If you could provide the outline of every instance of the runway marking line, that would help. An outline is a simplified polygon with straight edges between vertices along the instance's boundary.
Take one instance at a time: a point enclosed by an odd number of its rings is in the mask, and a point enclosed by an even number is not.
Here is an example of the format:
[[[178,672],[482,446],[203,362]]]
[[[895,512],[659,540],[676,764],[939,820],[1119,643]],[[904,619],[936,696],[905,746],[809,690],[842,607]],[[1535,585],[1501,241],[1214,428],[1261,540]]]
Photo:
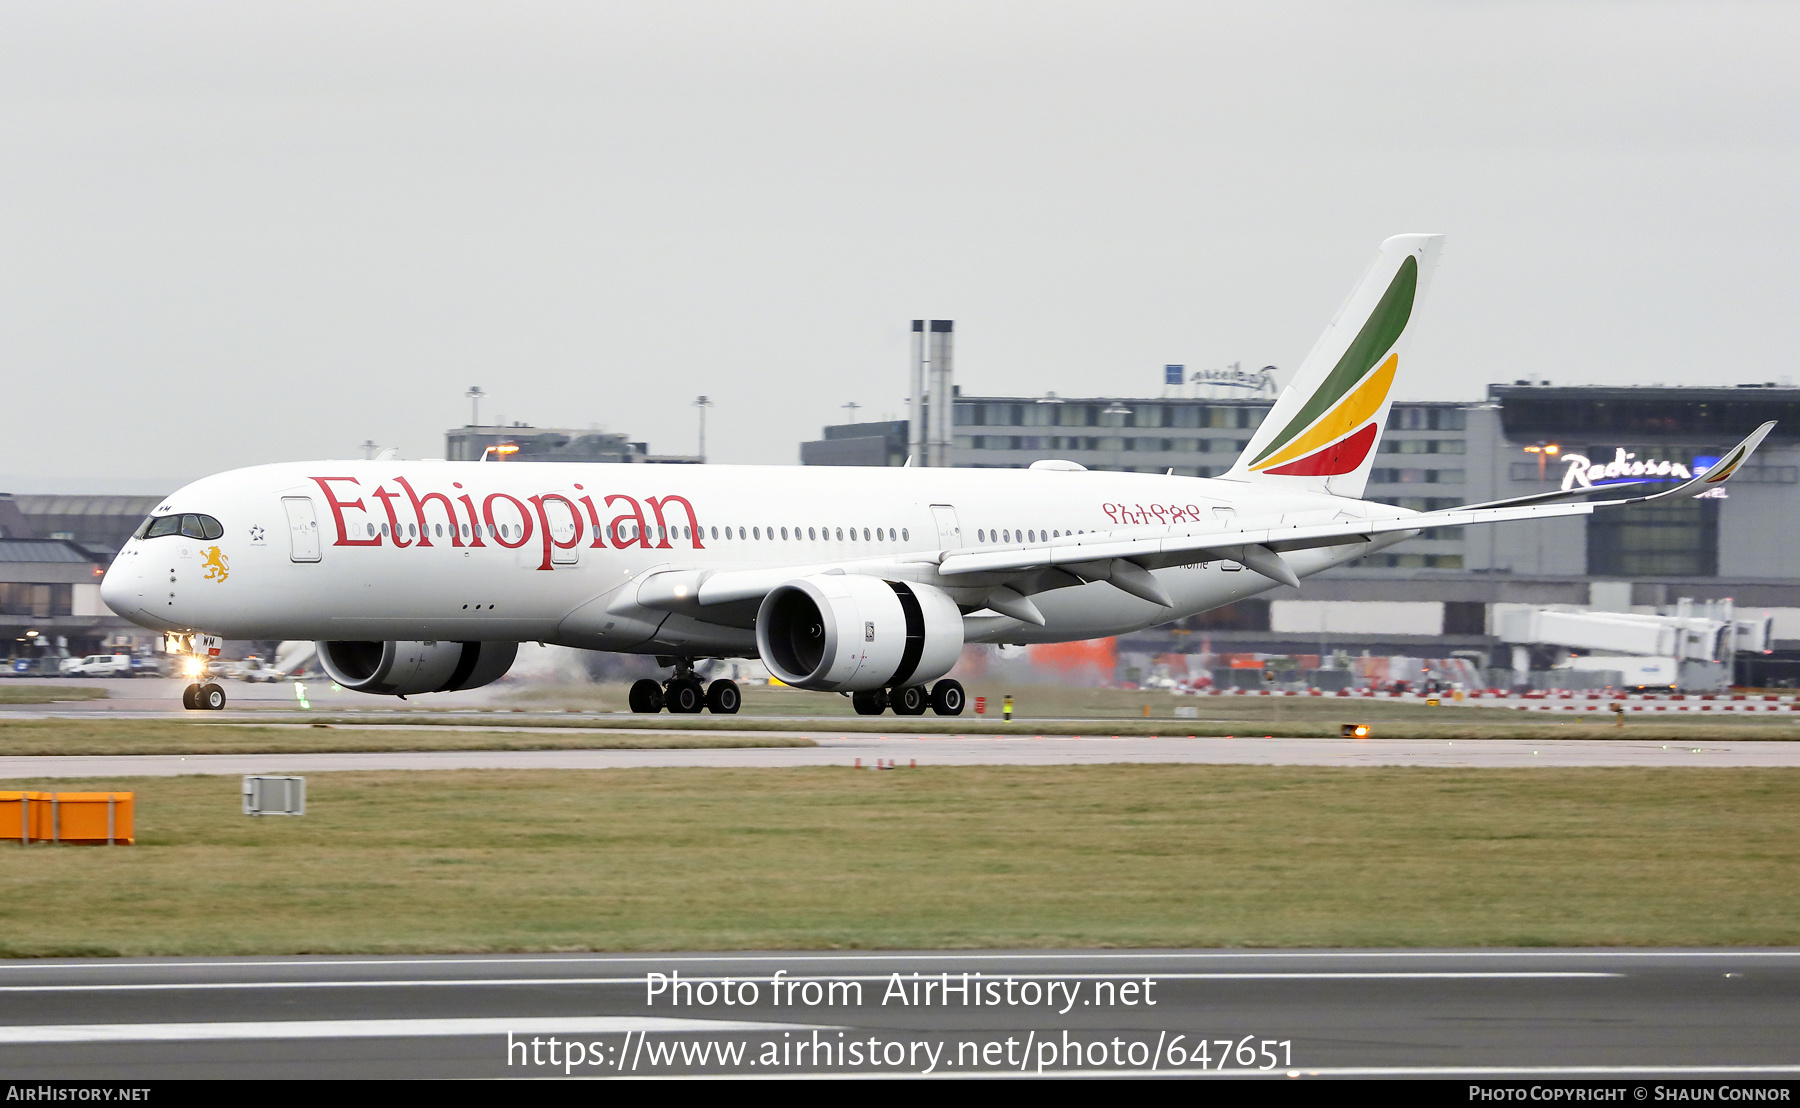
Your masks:
[[[562,985],[641,985],[643,976],[624,977],[452,978],[388,980],[184,982],[22,985],[0,986],[0,993],[140,991],[192,991],[240,989],[391,988]],[[1260,972],[1249,971],[1205,973],[1153,973],[1158,982],[1175,980],[1216,981],[1309,980],[1477,980],[1621,978],[1628,975],[1615,972],[1585,971]],[[1021,980],[1105,980],[1128,975],[1120,973],[986,973],[987,977]],[[833,975],[825,979],[790,975],[787,979],[796,982],[815,980],[882,982],[891,979],[892,973]]]
[[[1599,950],[1341,951],[1207,951],[1019,953],[1008,952],[962,953],[753,954],[589,955],[512,957],[443,957],[319,959],[301,957],[238,961],[229,959],[139,962],[95,961],[60,963],[20,960],[0,962],[0,970],[229,968],[428,965],[449,967],[521,964],[563,964],[782,963],[931,962],[990,961],[998,963],[1033,961],[1253,960],[1258,959],[1318,960],[1371,958],[1516,959],[1586,958],[1603,959],[1709,958],[1718,959],[1771,958],[1800,959],[1799,950]]]

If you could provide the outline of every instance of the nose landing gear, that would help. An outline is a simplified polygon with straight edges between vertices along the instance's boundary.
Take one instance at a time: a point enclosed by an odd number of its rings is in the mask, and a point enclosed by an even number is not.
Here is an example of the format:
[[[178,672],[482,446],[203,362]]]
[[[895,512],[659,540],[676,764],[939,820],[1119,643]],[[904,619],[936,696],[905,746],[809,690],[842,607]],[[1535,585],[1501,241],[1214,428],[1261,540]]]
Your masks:
[[[221,686],[211,682],[203,683],[195,682],[184,689],[182,700],[183,708],[190,710],[221,710],[225,707],[227,700],[225,692]]]
[[[222,710],[225,706],[227,697],[222,687],[211,680],[211,659],[218,657],[222,647],[222,639],[217,636],[198,633],[181,633],[166,635],[165,648],[168,654],[184,659],[182,672],[197,679],[184,689],[182,699],[183,707],[188,710]]]

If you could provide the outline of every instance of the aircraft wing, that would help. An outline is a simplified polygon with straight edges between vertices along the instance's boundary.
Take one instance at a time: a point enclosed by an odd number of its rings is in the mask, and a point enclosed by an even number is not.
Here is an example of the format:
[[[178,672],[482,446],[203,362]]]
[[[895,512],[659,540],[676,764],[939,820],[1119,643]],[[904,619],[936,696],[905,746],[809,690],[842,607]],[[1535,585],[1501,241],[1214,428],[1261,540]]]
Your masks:
[[[1774,421],[1763,424],[1712,467],[1675,488],[1653,494],[1583,503],[1537,503],[1506,501],[1384,518],[1342,519],[1329,522],[1222,531],[1211,528],[1169,526],[1150,536],[1137,529],[1067,536],[1032,546],[943,552],[938,569],[944,575],[1017,571],[1063,566],[1086,578],[1085,566],[1101,571],[1120,559],[1145,569],[1192,563],[1217,557],[1235,560],[1264,575],[1287,584],[1298,584],[1297,577],[1278,556],[1284,551],[1361,542],[1381,533],[1590,514],[1597,509],[1701,496],[1722,485],[1744,463],[1774,427]],[[1104,571],[1095,575],[1108,580]]]
[[[1433,528],[1586,515],[1603,508],[1700,496],[1720,486],[1743,464],[1776,424],[1763,424],[1708,471],[1666,491],[1626,498],[1585,502],[1541,503],[1536,496],[1422,513],[1288,521],[1279,517],[1270,524],[1249,518],[1241,529],[1222,530],[1211,524],[1136,526],[1064,536],[1036,543],[965,550],[953,549],[902,557],[723,571],[671,569],[644,577],[631,599],[645,607],[691,611],[722,604],[756,600],[794,577],[819,573],[873,574],[952,585],[1005,587],[1012,577],[1060,569],[1078,580],[1105,580],[1134,595],[1170,607],[1171,600],[1148,570],[1220,559],[1234,560],[1276,582],[1298,586],[1298,577],[1280,555],[1288,551],[1365,542],[1379,535]]]
[[[1146,535],[1146,527],[1069,536],[1030,546],[945,552],[937,569],[946,576],[983,572],[1005,572],[1064,566],[1085,577],[1083,567],[1126,559],[1147,570],[1223,558],[1233,559],[1287,584],[1298,581],[1277,555],[1287,551],[1364,542],[1377,535],[1435,527],[1590,514],[1597,505],[1580,503],[1504,508],[1461,508],[1400,516],[1341,519],[1326,523],[1284,525],[1224,531],[1213,528],[1165,527]]]
[[[757,600],[788,580],[812,574],[859,573],[952,586],[1006,585],[1013,578],[1054,568],[1068,572],[1067,584],[1106,579],[1127,592],[1167,605],[1170,600],[1147,570],[1219,559],[1235,560],[1275,580],[1297,585],[1297,577],[1279,556],[1282,551],[1366,542],[1376,535],[1432,527],[1591,513],[1596,505],[1583,503],[1514,508],[1456,509],[1432,513],[1293,524],[1224,531],[1204,526],[1138,526],[1061,537],[1035,544],[926,552],[900,559],[886,558],[720,571],[671,568],[646,575],[635,590],[623,591],[618,602],[703,616],[703,608]]]
[[[1776,425],[1776,421],[1769,421],[1761,426],[1707,471],[1692,478],[1676,488],[1645,496],[1600,500],[1599,506],[1647,502],[1665,499],[1685,499],[1703,495],[1712,488],[1724,483],[1750,455]],[[1642,486],[1651,483],[1643,480],[1613,482],[1581,488],[1548,492],[1466,506],[1464,510],[1472,508],[1489,508],[1601,497],[1610,492]]]

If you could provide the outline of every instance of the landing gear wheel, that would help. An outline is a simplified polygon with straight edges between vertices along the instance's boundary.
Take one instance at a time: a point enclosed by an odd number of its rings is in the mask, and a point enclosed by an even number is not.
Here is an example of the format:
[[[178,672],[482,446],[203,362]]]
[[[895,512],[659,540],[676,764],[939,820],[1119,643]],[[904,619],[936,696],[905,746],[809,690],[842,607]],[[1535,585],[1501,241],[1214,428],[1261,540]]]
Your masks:
[[[696,714],[702,711],[705,704],[705,696],[699,681],[690,677],[678,677],[668,681],[664,691],[664,700],[668,711],[673,714]]]
[[[929,698],[924,686],[911,686],[892,691],[889,698],[894,714],[902,716],[919,716],[925,713],[929,705]]]
[[[215,683],[208,683],[197,688],[196,699],[197,707],[203,710],[222,710],[225,706],[227,699],[226,694],[222,687]]]
[[[664,701],[662,686],[655,679],[639,679],[632,685],[628,695],[628,702],[632,713],[653,714],[662,711]]]
[[[734,681],[723,679],[713,681],[708,687],[705,698],[707,707],[713,714],[736,714],[741,706],[741,694]]]
[[[933,711],[940,716],[954,716],[962,714],[966,702],[966,698],[963,687],[958,681],[945,679],[936,683],[931,690],[931,706]]]
[[[858,715],[881,715],[887,707],[887,698],[885,690],[877,690],[854,692],[851,697],[853,707]]]
[[[182,703],[185,710],[201,710],[197,699],[201,687],[197,682],[187,686],[182,692]]]

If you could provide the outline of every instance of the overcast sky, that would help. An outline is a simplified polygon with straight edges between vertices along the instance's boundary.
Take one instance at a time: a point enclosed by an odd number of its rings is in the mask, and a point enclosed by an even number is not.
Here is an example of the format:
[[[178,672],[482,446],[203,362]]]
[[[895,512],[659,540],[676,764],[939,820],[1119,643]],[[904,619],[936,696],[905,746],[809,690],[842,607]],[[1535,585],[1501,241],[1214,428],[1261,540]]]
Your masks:
[[[1163,363],[1295,367],[1386,235],[1425,230],[1449,235],[1402,398],[1478,399],[1490,381],[1705,384],[1787,378],[1800,337],[1800,5],[1676,3],[856,3],[18,3],[0,1],[0,413],[9,446],[0,491],[147,491],[228,467],[306,457],[359,457],[366,438],[416,458],[442,456],[444,429],[468,421],[467,387],[486,389],[484,417],[625,431],[663,453],[695,449],[695,395],[709,394],[712,460],[785,464],[851,401],[866,419],[904,411],[908,320],[953,317],[964,392],[1156,395]]]

